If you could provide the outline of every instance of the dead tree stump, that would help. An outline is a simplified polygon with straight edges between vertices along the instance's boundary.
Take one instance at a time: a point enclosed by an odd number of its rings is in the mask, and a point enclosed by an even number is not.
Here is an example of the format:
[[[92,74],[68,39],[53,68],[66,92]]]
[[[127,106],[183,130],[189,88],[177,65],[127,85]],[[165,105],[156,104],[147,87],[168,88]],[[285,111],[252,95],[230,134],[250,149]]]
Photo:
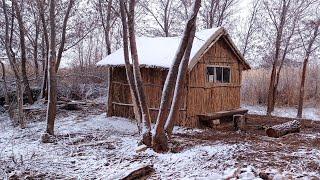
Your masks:
[[[235,114],[237,115],[233,115],[233,118],[234,128],[236,131],[239,130],[244,130],[246,125],[246,123],[245,116],[240,114]]]
[[[290,121],[285,123],[273,126],[266,129],[266,132],[267,136],[272,137],[278,138],[287,134],[292,133],[300,132],[301,125],[300,121],[296,120],[292,121]]]

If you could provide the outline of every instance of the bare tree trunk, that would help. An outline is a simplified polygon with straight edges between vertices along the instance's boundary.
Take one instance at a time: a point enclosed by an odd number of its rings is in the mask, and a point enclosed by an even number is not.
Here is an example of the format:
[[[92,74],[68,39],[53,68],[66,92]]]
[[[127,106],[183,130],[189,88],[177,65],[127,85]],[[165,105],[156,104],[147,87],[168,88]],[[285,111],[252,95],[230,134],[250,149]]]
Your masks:
[[[159,152],[168,150],[168,142],[166,134],[165,136],[164,126],[166,122],[168,111],[170,104],[170,96],[172,95],[175,82],[176,82],[179,66],[181,63],[182,58],[185,53],[187,47],[189,42],[189,37],[190,37],[196,22],[197,14],[201,5],[201,0],[196,0],[194,4],[193,13],[187,23],[185,28],[183,37],[181,41],[172,65],[169,71],[163,88],[161,101],[159,111],[155,128],[155,133],[153,139],[152,145],[154,150]]]
[[[36,26],[35,35],[34,46],[33,44],[34,48],[33,53],[33,57],[35,69],[34,69],[35,71],[37,83],[39,83],[40,82],[39,77],[40,79],[39,74],[40,74],[39,71],[38,55],[38,47],[39,31],[39,22],[37,21],[35,21]]]
[[[56,81],[56,73],[55,69],[56,61],[56,34],[55,13],[55,0],[50,0],[50,5],[49,10],[50,16],[49,20],[50,24],[50,56],[48,66],[48,96],[47,117],[46,115],[47,122],[47,126],[46,133],[50,135],[54,135],[54,124],[56,116],[56,104],[57,100],[56,87],[57,82]]]
[[[210,7],[209,17],[209,21],[208,25],[209,24],[208,28],[213,28],[214,24],[215,17],[218,7],[220,3],[220,0],[211,0]]]
[[[196,29],[196,25],[195,25],[192,30],[190,34],[188,44],[185,52],[184,57],[179,67],[179,71],[177,77],[177,81],[175,87],[172,103],[169,114],[165,126],[165,130],[169,138],[170,137],[171,137],[174,125],[176,121],[179,116],[180,108],[182,97],[181,93],[184,89],[184,85],[188,68],[188,67],[190,56],[191,51]]]
[[[12,49],[12,43],[11,39],[13,35],[14,18],[14,14],[12,11],[11,24],[11,28],[10,25],[7,10],[5,0],[2,0],[2,2],[3,6],[2,6],[5,18],[5,45],[6,53],[8,57],[10,64],[15,76],[16,80],[16,89],[18,109],[18,120],[21,128],[25,128],[24,114],[23,111],[23,94],[21,84],[21,78],[19,73],[19,69],[15,58],[15,55]]]
[[[253,1],[253,5],[252,9],[253,7],[251,14],[250,13],[249,25],[248,29],[245,35],[245,38],[243,47],[242,51],[242,55],[245,57],[246,54],[248,49],[250,40],[253,35],[253,34],[255,30],[254,25],[255,27],[257,12],[258,14],[258,10],[260,3],[260,1],[258,0],[254,2]]]
[[[283,0],[282,5],[279,25],[277,25],[277,35],[275,45],[275,51],[272,68],[268,93],[267,110],[267,115],[272,115],[270,114],[274,111],[275,101],[275,97],[276,89],[275,85],[276,81],[276,75],[277,67],[280,55],[280,50],[281,46],[282,36],[286,20],[287,13],[290,3],[290,1],[286,2],[287,1]],[[270,9],[268,13],[272,13]]]
[[[152,135],[151,132],[151,123],[149,111],[147,102],[147,98],[144,89],[144,87],[141,74],[136,44],[135,34],[134,23],[135,23],[134,18],[136,0],[130,0],[129,7],[129,16],[128,21],[129,37],[131,54],[133,65],[133,72],[135,80],[136,88],[138,96],[139,104],[141,111],[141,118],[143,123],[142,130],[142,143],[143,143],[148,146],[151,146]]]
[[[48,69],[48,65],[49,47],[49,37],[47,28],[47,24],[45,18],[44,6],[43,1],[39,0],[37,0],[37,5],[39,10],[39,14],[42,26],[44,43],[45,43],[45,50],[43,56],[44,65],[43,69],[44,71],[42,84],[40,97],[42,98],[46,98],[47,96],[47,87]]]
[[[312,51],[312,47],[316,39],[319,34],[318,32],[319,30],[320,23],[320,19],[316,22],[314,30],[313,35],[310,40],[308,46],[306,50],[306,54],[304,59],[302,73],[301,77],[301,81],[299,95],[298,109],[297,116],[298,118],[302,118],[303,110],[304,97],[305,91],[304,93],[305,87],[304,89],[305,85],[306,75],[307,71],[307,67],[310,55],[313,50]]]
[[[29,104],[33,104],[34,102],[33,95],[30,86],[29,81],[27,76],[26,67],[26,60],[27,62],[26,54],[25,35],[23,21],[22,17],[18,4],[16,0],[12,0],[13,5],[16,13],[16,17],[18,21],[20,37],[20,41],[21,59],[21,65],[22,79],[25,87],[25,91],[28,98],[28,102]]]
[[[4,63],[0,61],[0,63],[2,70],[2,78],[4,90],[5,100],[6,105],[10,106],[8,105],[10,105],[10,101],[9,98],[7,85],[6,78],[6,72],[5,68]]]
[[[135,117],[139,124],[141,123],[141,109],[139,108],[138,101],[138,95],[137,90],[135,84],[134,76],[132,71],[132,67],[129,60],[129,51],[128,46],[129,48],[128,37],[128,28],[126,14],[126,9],[125,2],[124,0],[120,0],[120,8],[121,18],[123,29],[123,47],[124,53],[125,65],[127,77],[127,79],[130,89],[132,100],[134,107]],[[138,124],[139,132],[141,131],[140,124],[139,126]]]
[[[67,8],[65,16],[64,16],[62,28],[61,39],[60,45],[59,47],[57,56],[56,61],[55,70],[57,74],[59,68],[62,56],[62,52],[63,53],[66,40],[66,34],[67,24],[70,14],[71,11],[74,4],[75,0],[70,0]]]
[[[108,1],[107,10],[107,14],[106,21],[105,23],[104,17],[102,4],[102,0],[99,0],[98,4],[99,6],[99,11],[101,18],[101,20],[104,32],[105,39],[106,45],[107,55],[111,54],[111,50],[110,33],[110,23],[111,19],[112,5],[112,0],[110,0]]]

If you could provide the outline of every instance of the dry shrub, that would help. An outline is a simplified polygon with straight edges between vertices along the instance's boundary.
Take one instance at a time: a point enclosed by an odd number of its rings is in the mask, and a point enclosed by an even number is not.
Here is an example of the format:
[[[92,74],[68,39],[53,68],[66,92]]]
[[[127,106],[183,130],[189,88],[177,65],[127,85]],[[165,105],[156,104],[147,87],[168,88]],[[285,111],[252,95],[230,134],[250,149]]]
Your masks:
[[[255,105],[257,104],[266,105],[268,94],[269,85],[270,79],[271,69],[260,68],[247,71],[243,73],[242,96],[242,102],[248,104]],[[301,68],[297,67],[283,67],[280,77],[277,92],[276,100],[276,104],[282,106],[294,106],[298,104],[298,100],[300,84],[301,80]],[[320,68],[316,65],[309,65],[308,70],[305,88],[305,100],[306,104],[310,104],[314,105],[318,103],[320,99],[320,75]]]
[[[76,100],[89,99],[94,99],[102,96],[106,96],[106,69],[102,67],[90,66],[92,67],[80,68],[65,69],[59,72],[58,79],[58,97],[64,97],[70,99]]]

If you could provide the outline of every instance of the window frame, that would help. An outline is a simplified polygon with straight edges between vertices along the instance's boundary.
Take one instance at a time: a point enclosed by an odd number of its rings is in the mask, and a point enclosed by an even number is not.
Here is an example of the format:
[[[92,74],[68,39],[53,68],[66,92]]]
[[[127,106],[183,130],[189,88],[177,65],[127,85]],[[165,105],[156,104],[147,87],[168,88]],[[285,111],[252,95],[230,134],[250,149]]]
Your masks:
[[[205,73],[206,79],[206,83],[218,85],[227,85],[232,84],[232,70],[231,66],[227,65],[207,65],[206,68]],[[230,73],[229,74],[229,82],[217,82],[217,76],[216,69],[218,68],[222,68],[222,81],[223,79],[223,68],[229,68]],[[209,81],[208,70],[208,68],[214,68],[214,78],[213,80],[215,81],[211,82]]]

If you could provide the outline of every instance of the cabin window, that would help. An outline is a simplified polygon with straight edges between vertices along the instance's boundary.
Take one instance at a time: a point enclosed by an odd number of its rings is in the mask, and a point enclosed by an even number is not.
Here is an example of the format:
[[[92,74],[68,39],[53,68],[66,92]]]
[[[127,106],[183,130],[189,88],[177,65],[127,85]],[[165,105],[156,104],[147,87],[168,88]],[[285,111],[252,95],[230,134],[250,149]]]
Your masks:
[[[231,72],[230,67],[211,66],[210,66],[208,67],[207,68],[207,78],[208,82],[213,83],[230,83],[231,81]]]

